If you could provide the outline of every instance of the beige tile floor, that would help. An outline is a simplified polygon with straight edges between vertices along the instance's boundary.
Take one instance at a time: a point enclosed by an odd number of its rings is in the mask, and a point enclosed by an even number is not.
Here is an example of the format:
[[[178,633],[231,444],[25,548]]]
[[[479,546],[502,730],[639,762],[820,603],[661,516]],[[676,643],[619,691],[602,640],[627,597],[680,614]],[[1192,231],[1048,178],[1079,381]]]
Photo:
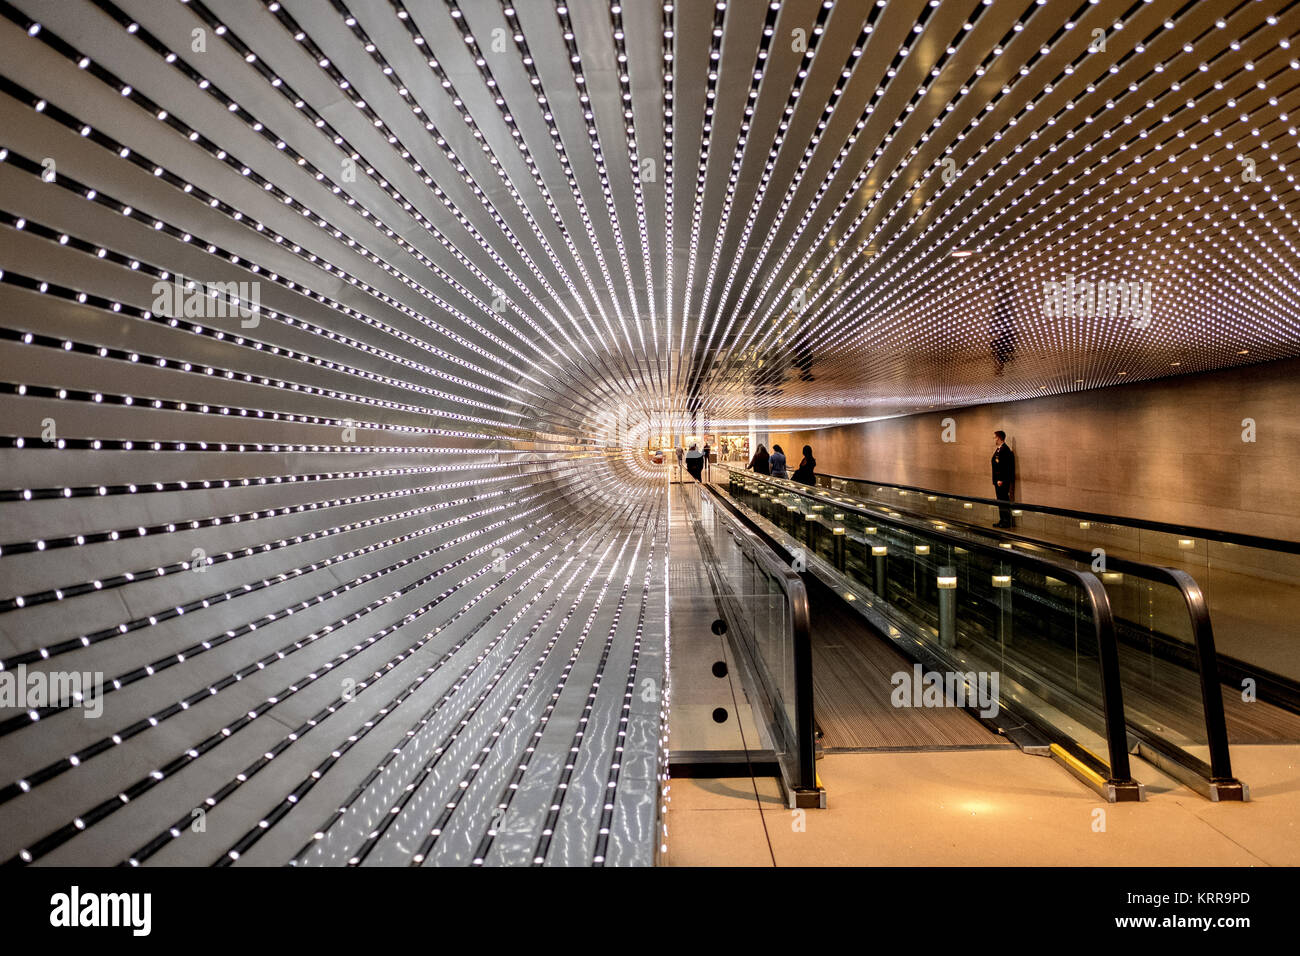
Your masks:
[[[1049,759],[1011,751],[828,754],[818,769],[828,792],[828,809],[797,813],[782,806],[777,781],[681,779],[671,781],[663,866],[1019,865],[1251,866],[1300,864],[1300,745],[1235,747],[1234,771],[1252,787],[1251,803],[1217,805],[1180,786],[1135,757],[1134,775],[1148,785],[1148,800],[1141,804],[1106,805]]]
[[[1147,786],[1148,800],[1141,804],[1107,805],[1052,760],[1012,751],[830,753],[817,768],[828,793],[828,808],[797,815],[784,807],[776,779],[671,779],[668,800],[666,847],[659,862],[669,866],[959,865],[1020,865],[1235,866],[1300,865],[1300,745],[1233,746],[1233,772],[1251,787],[1252,800],[1245,804],[1215,804],[1197,795],[1135,756],[1133,774]],[[714,706],[745,698],[725,641],[699,627],[708,617],[684,606],[674,609],[672,749],[743,749],[760,736],[743,702],[735,719],[718,726],[705,716]],[[686,529],[674,527],[677,560],[694,560],[696,555]],[[717,680],[707,669],[719,657],[733,666],[727,679]]]

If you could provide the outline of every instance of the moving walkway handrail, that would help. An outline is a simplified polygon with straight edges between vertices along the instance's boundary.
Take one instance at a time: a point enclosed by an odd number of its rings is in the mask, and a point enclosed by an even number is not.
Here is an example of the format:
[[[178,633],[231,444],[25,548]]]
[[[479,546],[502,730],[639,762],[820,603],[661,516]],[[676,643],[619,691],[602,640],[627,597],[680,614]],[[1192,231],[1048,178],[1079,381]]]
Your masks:
[[[1210,760],[1208,765],[1180,748],[1165,749],[1157,739],[1148,741],[1168,756],[1218,785],[1238,785],[1232,774],[1217,652],[1208,606],[1200,585],[1185,571],[1108,555],[1107,564],[1110,569],[1169,584],[1178,590],[1187,609],[1197,664]],[[1078,560],[1087,560],[1085,553],[1064,545],[1047,542],[1035,543]],[[938,492],[930,492],[957,500],[986,501]],[[879,484],[855,479],[840,479],[866,484]],[[1134,732],[1138,737],[1146,736],[1137,727]],[[905,487],[884,483],[881,487]],[[990,505],[1006,504],[992,500]],[[924,520],[913,512],[907,513]]]
[[[1082,511],[1052,506],[971,496],[901,484],[817,472],[817,479],[837,480],[900,490],[1002,508],[1013,507],[1021,510],[1095,522],[1129,527],[1185,537],[1202,538],[1246,547],[1300,554],[1300,542],[1221,530],[1182,525],[1145,519]]]
[[[1218,670],[1218,661],[1208,607],[1202,591],[1190,574],[1179,569],[1155,568],[1180,585],[1192,622],[1194,643],[1196,651],[1210,760],[1210,778],[1214,783],[1235,784],[1231,769],[1221,683]]]
[[[738,475],[756,480],[786,492],[793,492],[823,501],[839,510],[853,511],[882,524],[893,524],[961,548],[995,553],[1001,561],[1060,578],[1070,578],[1078,585],[1089,603],[1098,651],[1098,662],[1102,693],[1102,704],[1111,776],[1107,783],[1118,786],[1133,785],[1127,742],[1127,729],[1120,678],[1118,642],[1109,597],[1100,579],[1090,571],[1082,571],[1055,561],[1000,548],[941,530],[907,516],[886,514],[861,505],[834,500],[818,492],[813,486],[776,484],[779,479],[737,471]]]
[[[780,585],[789,606],[790,644],[793,654],[795,693],[795,747],[797,759],[797,778],[794,782],[796,791],[805,794],[818,793],[815,764],[816,756],[816,733],[813,694],[811,633],[811,617],[806,587],[800,575],[778,557],[769,546],[732,513],[732,506],[711,487],[711,496],[717,504],[726,506],[714,508],[714,514],[723,518],[738,547]],[[693,494],[703,494],[704,484],[692,481],[680,485],[689,501]]]

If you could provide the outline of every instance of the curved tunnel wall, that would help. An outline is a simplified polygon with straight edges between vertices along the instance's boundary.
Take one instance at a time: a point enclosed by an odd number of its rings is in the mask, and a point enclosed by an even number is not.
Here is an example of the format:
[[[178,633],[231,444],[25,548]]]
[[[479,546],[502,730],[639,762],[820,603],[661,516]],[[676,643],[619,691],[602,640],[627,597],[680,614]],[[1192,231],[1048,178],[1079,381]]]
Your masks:
[[[28,42],[14,10],[0,29],[30,57],[7,70],[0,102],[0,196],[0,398],[5,426],[0,453],[0,662],[17,696],[0,707],[0,857],[38,863],[647,863],[653,858],[663,752],[666,515],[651,485],[615,449],[592,444],[570,393],[597,392],[593,363],[553,349],[538,330],[493,318],[463,285],[453,302],[408,278],[434,272],[434,260],[382,224],[398,203],[363,175],[361,203],[323,187],[305,156],[234,129],[241,121],[192,86],[176,93],[203,128],[151,113],[137,90],[124,101],[100,63],[86,70],[52,29]],[[134,64],[132,82],[174,83],[162,58]],[[436,268],[441,279],[474,271],[444,255]],[[228,156],[218,142],[238,142],[246,155]]]
[[[747,3],[335,0],[0,0],[0,857],[39,862],[646,863],[654,855],[664,704],[666,514],[641,450],[665,436],[750,434],[946,409],[975,423],[983,406],[1296,356],[1293,214],[1292,21],[1249,3],[1206,28],[1199,7],[1168,0],[1136,5],[1119,25],[1105,8],[1011,2]],[[84,718],[72,675],[106,675],[102,717]],[[63,709],[18,699],[19,669],[42,695],[53,672]],[[1260,411],[1260,447],[1292,431]],[[1095,26],[1116,31],[1108,53],[1088,47]],[[1047,457],[1047,442],[1024,450],[1026,467]]]

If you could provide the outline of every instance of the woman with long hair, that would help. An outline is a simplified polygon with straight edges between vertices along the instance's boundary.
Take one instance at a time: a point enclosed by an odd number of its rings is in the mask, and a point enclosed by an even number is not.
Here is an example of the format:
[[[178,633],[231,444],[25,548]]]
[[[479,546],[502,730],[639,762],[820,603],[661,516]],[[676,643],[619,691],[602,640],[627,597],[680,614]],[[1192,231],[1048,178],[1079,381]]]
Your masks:
[[[796,471],[792,476],[792,480],[812,486],[816,485],[814,470],[817,465],[810,445],[804,445],[802,451],[803,456]]]

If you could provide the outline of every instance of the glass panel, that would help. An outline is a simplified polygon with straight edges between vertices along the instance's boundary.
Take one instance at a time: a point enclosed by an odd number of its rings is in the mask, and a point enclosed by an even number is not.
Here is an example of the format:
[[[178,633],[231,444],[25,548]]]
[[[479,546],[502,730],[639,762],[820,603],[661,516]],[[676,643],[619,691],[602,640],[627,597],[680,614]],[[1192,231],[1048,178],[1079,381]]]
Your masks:
[[[1206,572],[1195,576],[1203,587],[1215,626],[1216,646],[1219,653],[1294,681],[1300,681],[1300,578],[1300,555],[1197,538],[1194,545],[1205,554]]]
[[[729,633],[747,671],[751,703],[764,725],[765,745],[772,749],[789,786],[800,785],[800,744],[812,748],[812,739],[801,741],[798,734],[798,690],[791,598],[781,574],[784,569],[771,550],[756,539],[745,541],[747,531],[713,502],[708,493],[697,485],[683,488],[698,533],[707,544],[718,578],[714,587],[720,587],[719,599],[726,609],[726,617],[740,633]],[[736,494],[762,501],[736,484]]]
[[[1107,750],[1099,652],[1088,594],[1068,570],[1096,570],[1111,602],[1128,727],[1208,763],[1207,735],[1191,619],[1182,591],[1162,572],[1123,561],[1121,554],[1139,552],[1137,535],[1132,528],[1091,524],[1048,514],[1015,515],[1021,527],[1075,541],[1072,552],[1025,542],[1002,542],[1002,547],[961,527],[974,517],[998,518],[999,508],[945,496],[838,480],[815,496],[789,482],[737,475],[730,484],[738,498],[843,575],[884,621],[887,634],[913,654],[920,648],[959,663],[963,671],[998,672],[1003,694],[1010,693],[1018,706],[1063,729],[1105,761]],[[843,498],[840,490],[876,501],[874,512]],[[1074,558],[1075,553],[1107,557],[1123,570]],[[843,528],[842,556],[836,552],[834,528]],[[1166,554],[1180,549],[1176,539],[1159,543]],[[1015,554],[1048,559],[1046,564],[1029,564]]]
[[[1010,512],[1016,535],[1044,543],[1043,554],[1061,548],[1054,556],[1068,558],[1076,569],[1097,571],[1110,598],[1116,625],[1128,725],[1170,742],[1200,760],[1208,760],[1207,724],[1192,619],[1181,589],[1149,565],[1185,571],[1200,585],[1210,609],[1217,653],[1249,666],[1300,680],[1300,655],[1295,652],[1300,633],[1300,592],[1293,584],[1300,569],[1300,556],[1083,517],[1062,515],[1014,504]],[[918,517],[949,520],[958,528],[998,521],[999,507],[954,496],[839,478],[827,480],[830,490],[850,494],[872,504],[907,511]],[[1147,565],[1147,570],[1124,566],[1127,561]],[[1036,545],[1028,542],[1016,546],[1032,553]],[[1236,701],[1229,699],[1226,706],[1232,712]]]
[[[1300,681],[1300,589],[1295,586],[1300,570],[1300,555],[1284,550],[1222,542],[1195,534],[1151,530],[1118,520],[1103,521],[1085,516],[1063,516],[1015,503],[1012,518],[1017,534],[1074,549],[1187,571],[1202,589],[1211,612],[1217,653],[1233,666],[1272,673],[1293,681]],[[997,506],[932,492],[922,492],[865,481],[819,476],[828,490],[853,496],[863,501],[979,526],[995,523],[1000,515]],[[1139,613],[1141,597],[1119,588],[1131,637],[1145,628],[1158,636],[1153,646],[1145,638],[1138,645],[1174,653],[1191,637],[1171,621],[1180,615],[1177,599],[1166,593],[1150,598],[1156,606]]]

